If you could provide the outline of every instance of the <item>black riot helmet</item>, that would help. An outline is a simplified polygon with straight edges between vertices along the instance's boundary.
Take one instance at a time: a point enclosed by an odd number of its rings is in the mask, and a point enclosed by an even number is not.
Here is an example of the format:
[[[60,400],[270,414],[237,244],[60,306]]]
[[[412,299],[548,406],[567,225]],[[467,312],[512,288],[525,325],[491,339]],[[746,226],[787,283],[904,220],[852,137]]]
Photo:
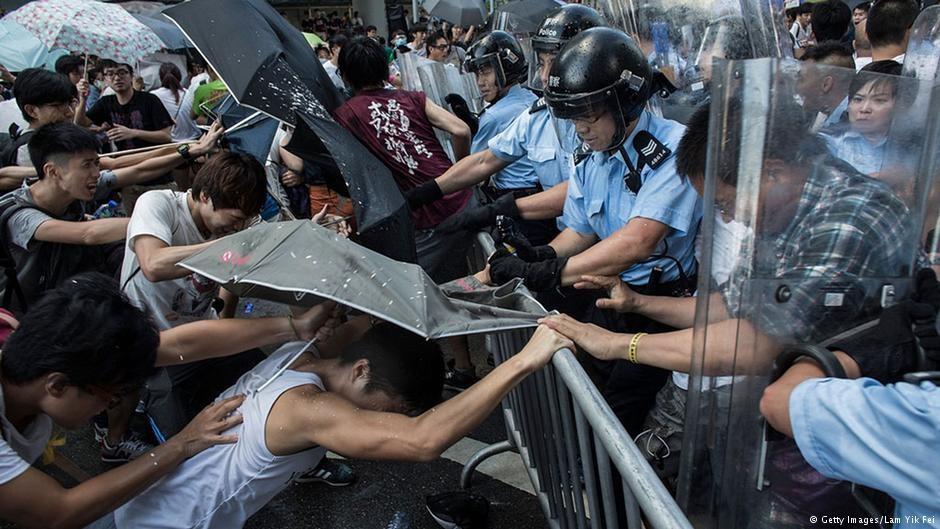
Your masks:
[[[544,98],[554,117],[563,120],[595,120],[609,111],[619,129],[611,145],[603,150],[612,150],[620,147],[626,138],[627,125],[639,117],[649,99],[655,94],[664,90],[668,91],[671,85],[662,74],[652,69],[643,53],[634,40],[619,30],[608,28],[592,28],[582,32],[570,40],[561,50],[551,68]]]
[[[525,81],[528,72],[524,52],[519,42],[510,34],[503,31],[493,31],[473,44],[467,52],[463,65],[465,71],[476,73],[487,66],[492,67],[496,75],[497,86],[500,92],[514,84]]]
[[[544,89],[539,72],[545,54],[556,55],[565,43],[583,30],[595,27],[606,27],[607,23],[602,15],[595,10],[585,5],[579,4],[567,4],[551,12],[541,23],[535,35],[531,37],[532,56],[529,61],[528,87],[532,90],[539,93]]]

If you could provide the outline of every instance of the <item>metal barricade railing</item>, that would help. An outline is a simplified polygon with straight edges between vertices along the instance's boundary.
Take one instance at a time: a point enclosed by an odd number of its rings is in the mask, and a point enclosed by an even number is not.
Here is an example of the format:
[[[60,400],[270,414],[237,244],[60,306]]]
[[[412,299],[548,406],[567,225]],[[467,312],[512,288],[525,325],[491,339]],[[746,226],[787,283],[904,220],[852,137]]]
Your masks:
[[[528,377],[504,399],[502,405],[508,440],[483,448],[468,461],[461,476],[461,486],[468,489],[474,469],[489,456],[512,450],[520,453],[549,526],[561,529],[609,529],[650,527],[657,528],[692,528],[691,524],[643,456],[570,350],[562,349],[555,354],[551,364]],[[486,345],[498,365],[520,351],[532,334],[532,330],[524,329],[488,335]],[[480,233],[469,258],[476,269],[482,269],[486,258],[495,248],[488,234]],[[622,488],[615,486],[615,479],[621,479]]]

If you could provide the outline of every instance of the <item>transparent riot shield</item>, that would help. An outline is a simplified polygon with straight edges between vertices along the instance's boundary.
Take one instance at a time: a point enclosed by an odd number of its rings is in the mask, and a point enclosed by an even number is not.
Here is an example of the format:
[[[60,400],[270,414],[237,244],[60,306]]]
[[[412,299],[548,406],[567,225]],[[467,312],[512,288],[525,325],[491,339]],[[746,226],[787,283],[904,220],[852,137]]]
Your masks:
[[[851,484],[827,479],[806,464],[795,443],[765,427],[758,406],[781,354],[836,345],[870,327],[885,308],[910,292],[912,274],[921,262],[920,235],[924,212],[922,196],[929,178],[923,168],[925,150],[934,150],[923,110],[920,118],[900,112],[890,117],[882,155],[898,162],[887,179],[884,174],[866,175],[836,155],[827,139],[811,131],[813,121],[803,107],[809,89],[801,80],[800,64],[792,60],[756,59],[715,62],[714,69],[703,199],[705,206],[693,346],[677,498],[695,527],[730,529],[807,527],[811,516],[844,514],[858,516],[872,515],[858,501]],[[907,366],[892,351],[849,350],[866,374],[878,377]],[[893,77],[866,81],[893,81],[896,98],[914,97],[931,86],[916,80]],[[920,133],[912,133],[918,123],[902,123],[919,118]]]
[[[473,113],[478,114],[482,111],[482,98],[476,85],[474,76],[450,65],[430,60],[423,60],[418,64],[417,71],[421,86],[429,99],[440,106],[449,110],[450,106],[445,99],[449,94],[457,94],[465,100]],[[450,139],[446,133],[435,129],[437,135],[449,157],[454,161],[455,157]]]
[[[402,85],[403,89],[411,91],[424,91],[418,71],[420,65],[431,61],[412,52],[399,55],[396,61],[401,77]]]
[[[782,1],[759,2],[754,0],[652,0],[641,2],[629,0],[606,0],[604,7],[609,23],[623,30],[634,38],[646,54],[651,64],[665,74],[678,90],[665,100],[654,98],[650,104],[658,106],[665,117],[684,122],[697,105],[708,99],[712,61],[716,59],[732,60],[760,57],[792,57],[792,45],[786,30]]]
[[[934,79],[937,75],[940,62],[940,5],[934,5],[924,10],[919,14],[912,27],[903,67],[903,75],[925,80]]]

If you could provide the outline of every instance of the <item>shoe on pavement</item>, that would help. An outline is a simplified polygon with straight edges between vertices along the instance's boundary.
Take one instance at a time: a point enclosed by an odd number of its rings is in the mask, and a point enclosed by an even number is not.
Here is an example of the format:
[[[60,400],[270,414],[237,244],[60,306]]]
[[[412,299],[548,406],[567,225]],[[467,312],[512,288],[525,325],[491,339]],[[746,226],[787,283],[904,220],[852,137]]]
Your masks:
[[[108,463],[126,463],[152,450],[154,446],[144,441],[134,434],[126,434],[117,445],[113,446],[109,445],[106,433],[101,442],[101,461]]]
[[[324,457],[317,467],[297,477],[294,481],[298,483],[323,483],[335,487],[343,487],[353,484],[356,480],[356,475],[351,467],[341,462]]]

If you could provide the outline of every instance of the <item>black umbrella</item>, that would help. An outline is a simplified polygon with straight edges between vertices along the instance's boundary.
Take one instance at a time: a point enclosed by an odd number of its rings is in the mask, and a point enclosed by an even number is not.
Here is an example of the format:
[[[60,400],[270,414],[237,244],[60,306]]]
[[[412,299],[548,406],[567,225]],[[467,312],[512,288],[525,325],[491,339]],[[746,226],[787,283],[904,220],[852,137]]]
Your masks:
[[[344,180],[355,209],[360,240],[374,250],[399,260],[415,261],[413,229],[406,204],[389,170],[346,130],[332,119],[330,112],[341,104],[341,96],[323,69],[305,38],[264,0],[192,0],[168,9],[163,13],[178,25],[224,81],[233,95],[241,105],[258,109],[280,120],[299,127],[295,134],[304,147],[298,154],[309,152],[326,159],[332,158]]]

